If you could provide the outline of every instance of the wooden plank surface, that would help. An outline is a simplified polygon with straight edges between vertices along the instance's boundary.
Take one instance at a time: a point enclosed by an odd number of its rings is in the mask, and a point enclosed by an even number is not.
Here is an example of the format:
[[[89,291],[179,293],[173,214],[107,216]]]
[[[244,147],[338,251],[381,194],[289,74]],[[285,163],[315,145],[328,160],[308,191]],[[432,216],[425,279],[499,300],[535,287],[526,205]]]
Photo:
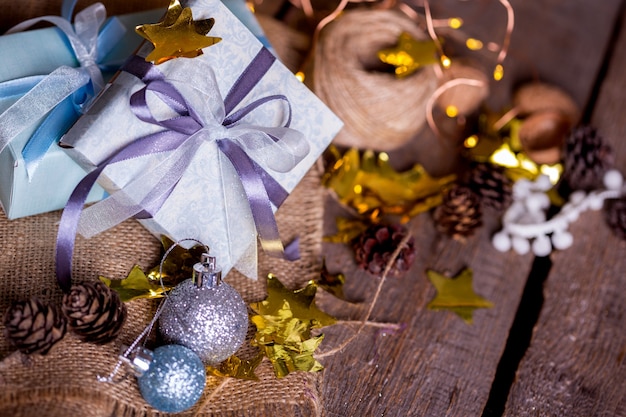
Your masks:
[[[326,416],[478,416],[483,413],[532,263],[532,257],[498,253],[491,247],[490,238],[496,227],[494,221],[464,245],[452,241],[437,234],[428,215],[422,215],[415,220],[411,229],[415,236],[418,258],[413,268],[402,279],[389,279],[385,282],[380,301],[373,313],[373,320],[406,324],[404,332],[387,334],[376,329],[368,328],[345,350],[322,360],[326,367],[323,388],[324,410]],[[605,46],[608,42],[619,1],[605,2],[601,9],[587,2],[553,0],[546,2],[513,2],[516,12],[516,33],[512,47],[523,48],[524,57],[516,58],[513,52],[506,68],[511,79],[505,85],[511,86],[531,72],[542,69],[542,79],[555,82],[573,95],[582,107],[590,96],[604,56]],[[463,267],[474,268],[474,291],[496,303],[493,309],[476,311],[474,325],[468,326],[451,313],[426,310],[426,306],[436,293],[425,277],[425,269],[446,270],[455,275]],[[377,284],[376,278],[354,271],[350,250],[334,246],[326,248],[330,269],[346,271],[350,282],[346,290],[355,297],[370,301]],[[366,308],[327,302],[322,306],[342,318],[360,319]],[[343,325],[327,330],[324,346],[334,347],[355,331]],[[440,150],[427,140],[414,146],[418,151],[414,158],[427,165]],[[558,22],[547,31],[537,31],[537,21],[546,26],[551,18]],[[543,47],[545,42],[561,45],[567,38],[567,49]],[[481,18],[483,22],[493,21],[494,15],[486,11]],[[328,212],[327,217],[329,234],[333,223],[333,212]],[[583,64],[578,63],[582,54],[586,58]],[[558,16],[544,12],[558,10]],[[573,43],[572,36],[582,41]],[[555,68],[564,70],[556,75]]]
[[[452,241],[436,232],[428,214],[418,216],[410,230],[416,237],[417,259],[410,271],[400,278],[388,278],[384,285],[379,303],[373,313],[372,320],[399,323],[407,326],[404,331],[386,334],[378,329],[366,329],[343,351],[322,360],[326,367],[323,391],[323,404],[327,416],[365,416],[444,415],[457,416],[480,415],[489,394],[493,377],[530,268],[531,258],[496,252],[489,243],[490,226],[464,244]],[[451,312],[427,310],[426,306],[436,292],[423,273],[427,268],[456,275],[464,266],[474,269],[474,290],[495,303],[495,308],[475,311],[473,325],[468,325]],[[369,301],[379,280],[369,275],[355,272],[348,248],[333,248],[333,255],[329,254],[329,268],[344,270],[349,277],[348,294]],[[344,326],[336,326],[327,330],[324,346],[334,347],[355,331]],[[333,302],[322,306],[340,317],[357,319],[363,316],[365,307],[348,309]],[[506,275],[502,271],[516,271]]]
[[[602,212],[587,212],[570,228],[575,238],[573,248],[553,254],[553,266],[545,285],[545,302],[529,349],[517,373],[516,381],[511,390],[505,415],[514,416],[564,415],[571,416],[626,416],[626,242],[612,234],[603,220]],[[616,167],[623,172],[626,165],[626,121],[622,113],[626,105],[626,78],[624,70],[626,63],[626,15],[623,16],[621,33],[615,46],[608,73],[593,112],[592,122],[614,148],[616,155]]]

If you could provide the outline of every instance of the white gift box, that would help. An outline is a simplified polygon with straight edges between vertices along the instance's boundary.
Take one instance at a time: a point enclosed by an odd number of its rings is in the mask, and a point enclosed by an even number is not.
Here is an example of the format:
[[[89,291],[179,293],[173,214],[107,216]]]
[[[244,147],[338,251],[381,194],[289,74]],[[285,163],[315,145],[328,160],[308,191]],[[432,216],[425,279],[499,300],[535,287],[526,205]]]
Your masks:
[[[246,129],[243,125],[229,130],[219,126],[203,130],[203,138],[196,147],[183,145],[193,149],[193,155],[184,172],[158,211],[151,213],[153,217],[139,221],[156,236],[166,235],[175,240],[193,238],[207,244],[225,273],[234,266],[249,277],[256,277],[257,232],[252,213],[238,174],[218,146],[216,140],[238,129]],[[303,142],[294,143],[290,135],[275,146],[294,152],[294,158],[302,159],[292,168],[293,162],[270,144],[260,142],[247,145],[248,155],[289,193],[296,186],[342,127],[342,122],[277,59],[235,109],[240,109],[256,100],[279,95],[288,100],[269,99],[245,117],[245,126],[278,127],[291,115],[290,128],[301,133]],[[219,0],[197,0],[187,2],[193,13],[194,20],[214,18],[216,23],[207,35],[223,38],[220,42],[203,50],[204,54],[194,58],[177,58],[155,66],[184,97],[199,115],[204,126],[208,126],[219,112],[219,101],[225,97],[245,70],[256,70],[250,63],[264,47]],[[138,77],[122,71],[102,94],[88,113],[83,116],[61,140],[70,156],[88,171],[93,170],[113,154],[138,139],[165,130],[162,126],[139,120],[131,108],[130,97],[146,85]],[[159,165],[176,165],[172,152],[160,152],[107,165],[97,182],[111,194],[125,187],[125,200],[136,198],[129,204],[139,204],[146,192],[135,193],[131,183]],[[88,235],[98,229],[101,217],[97,204],[84,211],[81,229]],[[173,111],[149,91],[146,95],[148,106],[158,120],[170,117]],[[151,51],[152,45],[146,44],[137,54],[144,57]],[[211,90],[213,71],[219,94]]]

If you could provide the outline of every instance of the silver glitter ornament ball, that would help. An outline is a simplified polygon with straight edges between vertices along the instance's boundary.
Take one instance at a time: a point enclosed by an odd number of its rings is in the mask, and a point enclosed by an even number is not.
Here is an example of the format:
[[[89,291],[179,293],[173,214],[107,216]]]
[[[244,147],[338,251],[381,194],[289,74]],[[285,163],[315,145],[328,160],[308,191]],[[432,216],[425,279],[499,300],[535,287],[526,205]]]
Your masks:
[[[146,402],[159,411],[175,413],[189,409],[199,400],[203,392],[206,380],[206,373],[204,365],[196,354],[188,348],[178,345],[166,345],[154,349],[152,360],[147,371],[136,379],[141,393]]]
[[[243,343],[247,334],[248,324],[248,316],[246,304],[236,290],[226,283],[206,282],[199,284],[190,279],[177,285],[167,298],[159,320],[159,329],[162,336],[167,342],[183,345],[194,351],[205,364],[214,365],[223,361],[236,352]]]

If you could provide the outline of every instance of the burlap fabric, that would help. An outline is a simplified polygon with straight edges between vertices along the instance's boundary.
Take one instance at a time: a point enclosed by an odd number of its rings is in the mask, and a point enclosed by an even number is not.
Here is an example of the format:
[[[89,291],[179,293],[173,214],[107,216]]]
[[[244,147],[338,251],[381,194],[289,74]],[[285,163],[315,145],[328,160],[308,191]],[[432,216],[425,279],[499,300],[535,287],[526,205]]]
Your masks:
[[[0,416],[66,417],[71,416],[92,417],[153,416],[162,415],[147,405],[140,395],[133,376],[118,384],[101,383],[96,380],[97,375],[108,375],[116,363],[120,343],[130,344],[150,320],[157,305],[156,300],[139,300],[126,303],[130,314],[118,341],[101,346],[80,342],[71,332],[45,356],[35,355],[28,356],[13,351],[4,337],[0,335]],[[8,222],[2,212],[0,220],[0,311],[3,315],[11,301],[36,296],[45,301],[60,303],[62,294],[54,278],[54,247],[60,211]],[[176,414],[186,416],[310,416],[319,415],[321,409],[320,386],[322,375],[298,372],[281,379],[275,377],[266,359],[257,371],[259,382],[230,379],[212,398],[208,398],[222,380],[210,376],[204,394],[197,405],[188,412]],[[282,238],[287,241],[298,235],[300,239],[302,259],[295,262],[280,261],[261,256],[260,276],[264,277],[269,272],[276,274],[283,283],[292,288],[300,287],[319,273],[324,192],[320,185],[318,171],[312,169],[280,209],[277,216]],[[115,278],[124,278],[132,266],[137,264],[146,269],[159,263],[161,254],[160,242],[134,220],[130,220],[90,240],[78,238],[73,268],[76,280],[95,280],[100,275]],[[265,298],[265,280],[251,281],[236,273],[230,273],[225,279],[237,289],[248,303]]]

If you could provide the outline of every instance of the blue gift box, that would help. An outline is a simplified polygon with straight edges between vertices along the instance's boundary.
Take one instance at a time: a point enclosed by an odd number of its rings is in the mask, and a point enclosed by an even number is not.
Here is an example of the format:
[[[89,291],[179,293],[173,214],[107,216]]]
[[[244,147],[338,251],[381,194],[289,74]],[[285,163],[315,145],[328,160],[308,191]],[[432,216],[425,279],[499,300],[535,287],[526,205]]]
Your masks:
[[[253,13],[248,6],[245,0],[222,0],[222,2],[248,29],[267,49],[273,52],[273,49],[262,28]]]
[[[63,123],[55,125],[54,141],[38,159],[35,169],[28,173],[23,152],[26,145],[50,112],[38,118],[24,117],[2,118],[2,114],[40,82],[42,78],[62,66],[76,68],[80,65],[65,34],[55,27],[31,30],[0,36],[0,53],[4,57],[0,69],[0,136],[7,135],[6,131],[14,131],[17,124],[21,132],[13,137],[0,154],[0,204],[9,220],[59,209],[64,207],[73,189],[84,176],[86,172],[72,160],[57,144],[59,138],[75,119],[71,117]],[[108,64],[103,73],[105,81],[112,76],[119,65],[137,49],[142,39],[133,31],[136,25],[158,19],[163,15],[162,9],[120,16],[110,19],[102,26],[101,33],[108,27],[114,27],[122,38],[109,47],[101,62]],[[102,199],[106,192],[98,186],[90,193],[89,201],[93,202]],[[49,119],[58,119],[57,114]]]

